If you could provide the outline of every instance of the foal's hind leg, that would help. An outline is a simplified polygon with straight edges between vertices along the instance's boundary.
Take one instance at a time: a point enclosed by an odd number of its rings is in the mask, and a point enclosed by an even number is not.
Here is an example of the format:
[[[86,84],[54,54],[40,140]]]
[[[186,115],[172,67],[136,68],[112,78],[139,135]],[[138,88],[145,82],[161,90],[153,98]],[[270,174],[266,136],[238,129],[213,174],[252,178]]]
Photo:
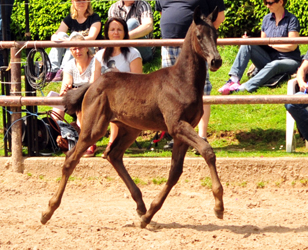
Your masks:
[[[215,199],[215,203],[214,210],[216,216],[221,219],[223,218],[224,207],[223,202],[223,188],[217,173],[216,166],[216,157],[214,152],[212,148],[208,142],[203,140],[195,131],[191,125],[186,122],[182,121],[175,127],[177,134],[173,136],[193,147],[197,149],[199,153],[200,153],[207,163],[210,171],[212,182],[212,191]]]
[[[137,205],[137,209],[136,210],[139,216],[143,216],[146,212],[146,208],[144,202],[142,198],[142,194],[140,190],[134,182],[127,171],[123,163],[123,156],[125,151],[135,140],[141,131],[124,125],[117,122],[119,129],[117,137],[111,145],[110,150],[107,154],[107,159],[113,166],[119,175],[126,185],[130,192],[133,198]]]
[[[169,177],[167,182],[162,190],[156,197],[152,202],[150,207],[146,214],[145,215],[141,217],[141,227],[144,228],[149,224],[155,214],[162,206],[165,200],[173,187],[178,181],[183,171],[183,164],[186,152],[189,146],[185,144],[175,138],[174,137],[174,142],[172,154],[171,168],[169,172]]]
[[[104,115],[101,115],[97,122],[95,127],[92,127],[93,124],[84,122],[83,123],[80,135],[77,143],[73,149],[68,152],[62,169],[62,176],[59,187],[57,191],[50,200],[46,211],[42,213],[41,223],[45,225],[52,216],[56,209],[60,206],[62,197],[68,180],[70,176],[73,172],[80,159],[83,155],[87,148],[92,145],[96,142],[102,137],[103,137],[106,132],[108,125],[109,121],[104,121]],[[93,120],[95,118],[89,113]],[[85,118],[84,120],[87,120],[87,115]]]

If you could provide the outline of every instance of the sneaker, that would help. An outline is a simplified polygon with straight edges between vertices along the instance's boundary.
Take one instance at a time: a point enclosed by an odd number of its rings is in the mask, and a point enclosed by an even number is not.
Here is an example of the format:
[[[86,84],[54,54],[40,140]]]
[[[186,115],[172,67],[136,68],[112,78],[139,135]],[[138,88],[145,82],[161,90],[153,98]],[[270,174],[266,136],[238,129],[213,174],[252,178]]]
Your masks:
[[[63,73],[64,72],[60,69],[61,70],[58,70],[55,76],[52,80],[52,82],[58,82],[62,81]]]
[[[93,145],[89,147],[84,154],[83,157],[93,157],[95,154],[97,147],[96,145]]]
[[[173,148],[174,140],[173,139],[170,141],[165,145],[164,144],[164,149],[172,149]]]
[[[45,81],[47,82],[51,82],[55,76],[56,74],[56,72],[48,72],[46,75]]]
[[[230,79],[229,79],[223,87],[222,87],[218,90],[222,95],[226,95],[230,94],[230,87],[234,84],[236,83],[234,82]]]
[[[242,86],[238,83],[235,83],[229,87],[230,92],[237,92],[238,91],[240,86]]]

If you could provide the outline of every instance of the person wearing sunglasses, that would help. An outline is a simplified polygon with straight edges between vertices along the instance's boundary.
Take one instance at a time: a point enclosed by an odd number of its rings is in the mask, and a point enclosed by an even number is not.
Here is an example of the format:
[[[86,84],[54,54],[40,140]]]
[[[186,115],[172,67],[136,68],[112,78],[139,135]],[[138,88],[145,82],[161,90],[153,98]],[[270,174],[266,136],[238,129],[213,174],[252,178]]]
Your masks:
[[[296,72],[301,63],[301,60],[299,48],[297,44],[270,44],[268,45],[243,45],[241,46],[229,73],[230,79],[218,91],[224,95],[239,91],[246,91],[251,92],[255,91],[260,87],[267,83],[272,77],[286,73],[290,75]],[[261,30],[261,38],[272,37],[299,37],[300,25],[297,17],[286,10],[285,7],[287,0],[263,0],[264,5],[266,5],[270,12],[263,18]],[[241,84],[239,83],[249,62],[250,59],[259,70],[259,72],[245,83]]]

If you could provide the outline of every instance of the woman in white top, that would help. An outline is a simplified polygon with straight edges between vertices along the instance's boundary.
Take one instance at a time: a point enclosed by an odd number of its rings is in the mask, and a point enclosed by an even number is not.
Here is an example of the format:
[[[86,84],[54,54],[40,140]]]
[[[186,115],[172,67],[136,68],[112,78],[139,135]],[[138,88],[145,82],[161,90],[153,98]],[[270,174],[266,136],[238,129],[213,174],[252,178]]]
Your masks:
[[[95,74],[97,78],[98,72],[104,73],[110,71],[126,72],[137,73],[142,73],[142,59],[140,54],[138,50],[132,47],[108,47],[97,52],[95,56],[96,59],[95,64]],[[125,21],[121,18],[116,17],[112,17],[107,20],[104,27],[105,39],[110,40],[118,40],[129,39],[129,35],[127,25]],[[110,137],[108,145],[109,147],[115,139],[118,132],[118,128],[115,123],[110,122]]]
[[[74,58],[69,61],[66,65],[63,71],[63,80],[60,95],[61,96],[65,95],[68,90],[73,88],[77,88],[86,83],[93,83],[97,79],[100,74],[100,69],[96,75],[95,72],[95,59],[92,53],[92,50],[87,47],[71,47],[70,50]],[[71,35],[70,41],[81,41],[86,39],[79,33],[73,32]],[[84,156],[94,156],[96,145],[92,145],[87,151]],[[64,111],[59,109],[54,108],[53,110],[63,117],[64,117]],[[80,128],[81,111],[75,115],[77,115],[77,124]],[[66,142],[60,138],[56,140],[58,144],[61,148],[61,144],[64,146]]]

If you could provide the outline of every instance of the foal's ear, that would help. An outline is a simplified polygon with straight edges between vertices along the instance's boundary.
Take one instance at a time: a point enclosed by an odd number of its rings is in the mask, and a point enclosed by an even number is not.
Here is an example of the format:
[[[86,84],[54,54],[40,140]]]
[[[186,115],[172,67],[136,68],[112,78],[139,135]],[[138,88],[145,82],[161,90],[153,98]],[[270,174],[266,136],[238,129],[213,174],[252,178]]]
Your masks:
[[[196,25],[197,23],[197,25],[201,23],[202,19],[201,17],[202,15],[201,9],[200,9],[199,5],[195,8],[194,13],[194,21]]]
[[[218,14],[218,6],[216,6],[212,13],[206,18],[210,19],[212,22],[212,23],[216,21]]]

